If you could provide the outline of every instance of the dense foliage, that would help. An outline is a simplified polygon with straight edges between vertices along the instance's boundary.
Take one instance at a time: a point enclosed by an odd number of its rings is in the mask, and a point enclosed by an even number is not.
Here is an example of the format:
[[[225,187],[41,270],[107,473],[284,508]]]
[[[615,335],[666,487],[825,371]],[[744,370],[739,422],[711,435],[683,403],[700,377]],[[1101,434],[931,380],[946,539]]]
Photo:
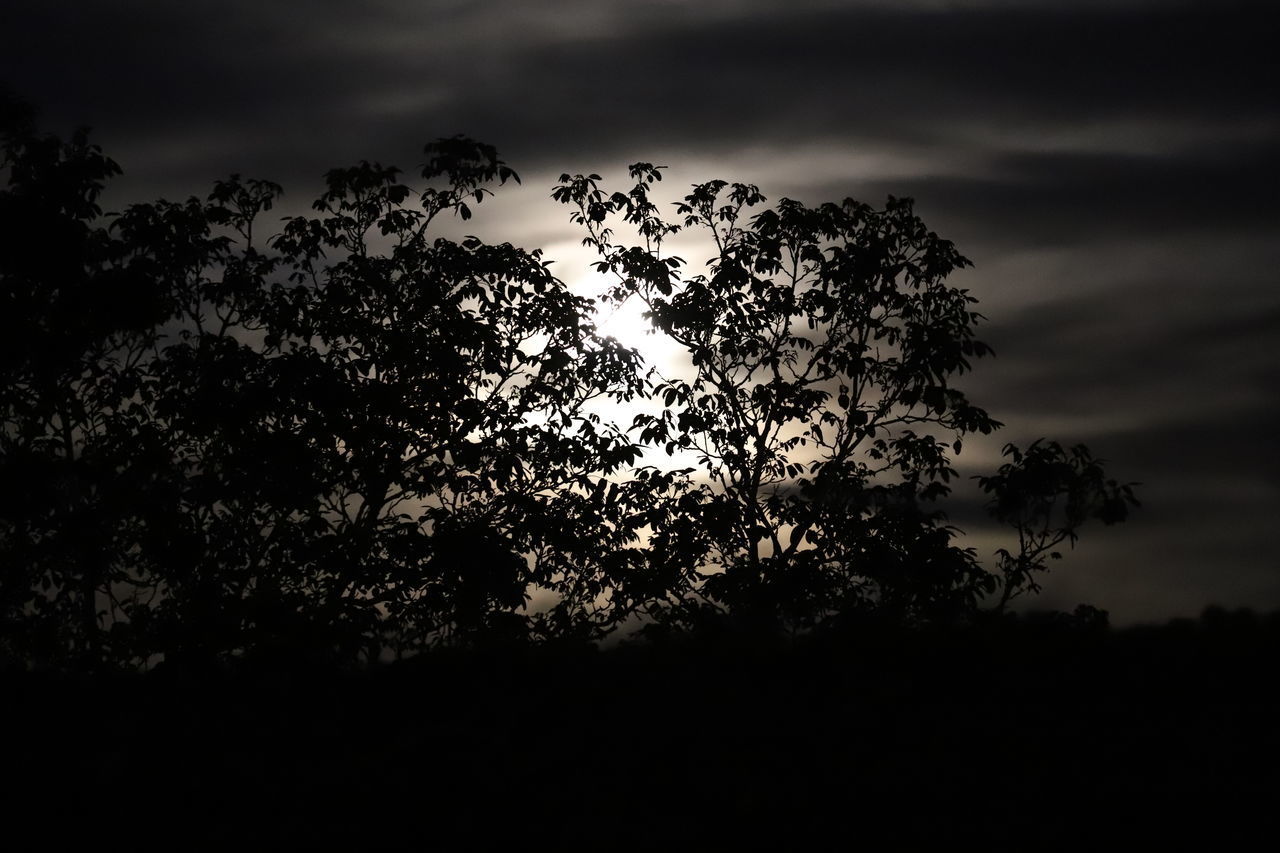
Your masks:
[[[717,181],[698,186],[678,207],[683,223],[666,224],[648,194],[661,173],[640,163],[630,192],[605,195],[596,176],[565,177],[556,189],[619,282],[603,300],[644,299],[655,329],[688,352],[689,376],[655,378],[638,353],[596,332],[593,300],[572,294],[537,251],[435,236],[441,216],[468,218],[494,187],[518,178],[492,148],[460,137],[429,144],[416,188],[396,169],[370,163],[330,171],[313,215],[265,223],[281,187],[232,175],[204,198],[137,204],[104,216],[96,199],[119,168],[81,133],[67,142],[37,133],[22,110],[6,111],[0,197],[0,651],[11,660],[59,665],[283,655],[366,661],[442,643],[601,638],[628,620],[683,629],[728,615],[765,630],[805,628],[866,613],[906,623],[967,620],[994,594],[997,609],[1034,584],[1047,556],[1090,518],[1121,521],[1133,496],[1084,451],[1039,442],[983,481],[997,518],[1015,528],[1020,543],[985,570],[935,503],[947,494],[962,436],[999,426],[950,383],[988,350],[973,337],[972,297],[944,281],[965,259],[916,219],[909,201],[891,199],[883,211],[850,201],[811,209],[787,199],[768,209],[757,188]],[[717,252],[704,275],[680,277],[680,260],[663,254],[662,239],[682,227],[705,229]],[[645,445],[694,452],[699,466],[674,470],[638,465]],[[600,413],[657,398],[665,410],[618,426]],[[616,243],[611,216],[637,228],[637,245]]]

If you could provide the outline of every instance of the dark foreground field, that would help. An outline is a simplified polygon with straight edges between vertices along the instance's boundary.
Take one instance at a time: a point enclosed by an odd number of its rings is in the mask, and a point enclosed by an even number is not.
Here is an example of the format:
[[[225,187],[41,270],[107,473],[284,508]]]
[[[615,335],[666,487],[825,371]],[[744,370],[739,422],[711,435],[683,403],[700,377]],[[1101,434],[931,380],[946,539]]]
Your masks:
[[[201,673],[161,668],[147,675],[103,677],[10,673],[4,676],[6,833],[45,843],[8,849],[53,849],[74,838],[83,848],[222,848],[466,849],[528,845],[547,850],[725,847],[920,849],[971,842],[994,848],[1106,848],[1126,837],[1155,841],[1198,836],[1230,850],[1280,827],[1280,690],[1275,682],[1280,620],[1217,612],[1199,622],[1121,631],[1081,631],[1046,622],[946,633],[864,632],[791,645],[708,637],[644,649],[439,654],[372,672],[340,673],[274,667]]]

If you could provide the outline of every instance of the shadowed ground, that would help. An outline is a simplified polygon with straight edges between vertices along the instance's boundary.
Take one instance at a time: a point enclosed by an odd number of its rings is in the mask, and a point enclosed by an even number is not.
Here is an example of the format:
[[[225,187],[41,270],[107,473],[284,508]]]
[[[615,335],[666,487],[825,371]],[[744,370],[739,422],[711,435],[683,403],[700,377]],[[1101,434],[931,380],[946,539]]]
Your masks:
[[[23,827],[52,841],[73,837],[161,844],[194,839],[224,849],[246,845],[382,847],[396,838],[430,850],[438,843],[484,847],[533,839],[549,849],[668,847],[744,842],[810,850],[828,837],[844,848],[872,838],[898,845],[967,841],[1053,850],[1132,836],[1153,839],[1206,831],[1229,844],[1276,825],[1279,696],[1270,669],[1280,645],[1280,620],[1211,611],[1200,622],[1115,632],[1074,630],[1048,620],[959,633],[872,632],[786,646],[711,635],[658,647],[589,651],[438,653],[373,672],[340,673],[279,667],[240,672],[159,670],[144,676],[82,678],[9,673],[9,802],[22,804]]]

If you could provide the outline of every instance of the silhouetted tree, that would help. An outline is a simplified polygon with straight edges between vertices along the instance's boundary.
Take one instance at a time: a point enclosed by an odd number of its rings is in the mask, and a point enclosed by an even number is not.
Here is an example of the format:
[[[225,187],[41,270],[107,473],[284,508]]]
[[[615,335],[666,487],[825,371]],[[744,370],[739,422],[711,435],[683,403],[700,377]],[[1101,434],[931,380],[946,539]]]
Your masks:
[[[1000,519],[1016,525],[1022,546],[1018,556],[1002,551],[999,575],[984,570],[972,550],[952,544],[956,531],[935,504],[956,474],[950,460],[967,433],[988,433],[1001,426],[951,383],[991,350],[974,337],[974,297],[944,282],[951,272],[970,264],[951,243],[930,232],[913,212],[911,200],[891,198],[881,211],[852,200],[810,208],[788,198],[749,217],[766,200],[757,187],[717,180],[698,185],[676,205],[679,222],[667,222],[649,196],[660,169],[644,162],[629,168],[634,184],[627,192],[605,192],[597,175],[563,175],[552,196],[568,206],[601,257],[596,268],[617,277],[604,299],[613,303],[642,299],[655,331],[679,345],[688,356],[688,375],[665,378],[653,388],[666,407],[659,415],[639,414],[633,425],[643,443],[695,454],[699,468],[687,470],[673,523],[653,530],[652,547],[683,567],[692,596],[668,614],[679,623],[695,620],[708,609],[743,614],[750,620],[804,628],[833,615],[871,611],[900,620],[961,618],[1002,585],[1001,603],[1034,584],[1032,573],[1052,546],[1074,535],[1083,518],[1105,505],[1104,520],[1117,521],[1128,491],[1102,479],[1099,466],[1082,449],[1053,469],[1044,494],[1024,487],[1029,478],[1042,478],[1046,454],[1067,458],[1055,445],[1038,445],[1014,461],[1024,468],[984,480]],[[664,251],[665,240],[682,229],[700,230],[713,256],[702,274],[684,275],[685,261]],[[1072,496],[1065,522],[1040,505],[1060,491]],[[636,242],[628,245],[614,235],[616,218],[634,231]]]
[[[747,218],[765,199],[755,187],[714,181],[694,187],[667,224],[648,195],[661,172],[639,163],[630,192],[605,195],[596,176],[563,177],[553,196],[570,206],[617,282],[604,301],[644,300],[653,326],[689,354],[689,375],[650,379],[638,353],[595,331],[592,300],[571,294],[538,251],[435,236],[440,217],[469,218],[496,186],[518,178],[491,147],[458,136],[427,145],[418,188],[376,162],[330,171],[313,216],[288,217],[274,230],[262,222],[283,191],[273,182],[231,176],[204,198],[136,204],[104,217],[96,200],[118,167],[80,132],[67,143],[36,132],[28,109],[6,105],[0,199],[0,561],[1,652],[26,661],[109,663],[303,654],[352,663],[441,643],[600,638],[631,617],[684,628],[722,611],[766,627],[808,628],[837,616],[874,613],[898,622],[964,619],[997,589],[1002,610],[1089,518],[1120,521],[1134,498],[1083,449],[1038,442],[982,482],[995,517],[1015,527],[1020,543],[987,572],[935,504],[948,493],[963,435],[1000,426],[950,383],[989,350],[973,337],[973,298],[944,279],[968,261],[923,226],[904,199],[877,210],[852,201],[809,208],[789,199]],[[682,260],[664,255],[663,240],[682,228],[701,229],[716,253],[704,275],[681,277]],[[637,466],[644,444],[695,454],[698,469]],[[621,428],[602,415],[608,407],[656,397],[666,408]],[[641,242],[629,247],[614,240],[611,216],[635,226]]]
[[[496,629],[548,636],[596,636],[654,597],[643,553],[627,546],[638,523],[625,520],[644,508],[645,483],[604,480],[639,455],[631,440],[588,408],[599,397],[627,400],[641,391],[637,355],[592,333],[588,302],[570,295],[535,251],[426,239],[430,221],[444,211],[469,216],[468,202],[483,199],[482,183],[511,174],[487,147],[452,139],[431,150],[424,178],[445,177],[447,188],[423,191],[416,210],[402,205],[410,194],[390,170],[368,165],[329,174],[330,190],[317,205],[325,217],[291,221],[275,247],[282,252],[299,299],[281,328],[282,344],[307,339],[308,363],[326,377],[326,398],[311,407],[341,444],[339,485],[324,516],[337,526],[326,556],[335,587],[319,599],[333,604],[355,594],[384,610],[403,642],[415,643],[435,631]],[[533,586],[554,592],[558,602],[541,614],[516,616]],[[372,253],[365,237],[375,228],[387,251]],[[342,259],[319,270],[318,259],[328,250]]]
[[[1055,442],[1040,440],[1023,450],[1010,443],[1002,452],[1009,460],[992,476],[978,478],[981,489],[991,497],[987,509],[994,519],[1012,527],[1017,533],[1017,551],[1001,548],[997,552],[1002,592],[996,609],[1003,611],[1010,600],[1026,592],[1037,592],[1041,589],[1035,575],[1047,569],[1047,561],[1061,559],[1060,545],[1075,545],[1081,525],[1092,519],[1110,525],[1126,520],[1130,507],[1138,505],[1131,485],[1106,478],[1102,461],[1094,458],[1088,448],[1080,444],[1068,450]]]
[[[624,547],[632,532],[617,521],[633,496],[601,479],[632,463],[640,452],[622,432],[590,409],[594,400],[628,400],[642,390],[636,354],[593,332],[588,301],[570,294],[537,253],[468,238],[459,243],[430,237],[430,225],[441,214],[471,215],[470,206],[489,195],[486,185],[516,177],[490,147],[457,137],[428,146],[422,178],[444,184],[415,191],[397,181],[397,170],[367,163],[327,174],[328,190],[315,205],[319,219],[292,218],[274,244],[289,281],[271,286],[274,315],[264,322],[266,351],[302,376],[301,411],[290,415],[323,437],[329,488],[310,513],[307,564],[315,567],[320,602],[390,627],[392,645],[413,645],[459,632],[596,637],[641,603],[625,589],[640,555]],[[521,613],[535,587],[554,595],[555,602],[539,613]]]
[[[446,212],[468,218],[493,183],[516,177],[490,148],[459,138],[428,145],[424,191],[412,192],[391,169],[368,163],[329,172],[317,219],[295,218],[265,247],[254,228],[281,191],[277,184],[237,178],[218,183],[209,199],[133,205],[103,226],[93,199],[116,167],[79,136],[69,146],[25,129],[6,136],[4,285],[7,308],[4,468],[10,482],[4,524],[6,620],[29,638],[44,636],[53,659],[112,637],[111,658],[142,659],[155,652],[210,658],[278,647],[322,649],[349,658],[471,635],[597,637],[652,598],[626,518],[642,490],[603,479],[636,459],[638,448],[590,407],[598,399],[627,400],[641,390],[636,354],[593,333],[589,302],[571,295],[534,251],[433,238],[428,226]],[[538,610],[525,607],[537,589],[550,599]]]
[[[0,582],[0,637],[12,652],[36,659],[99,658],[102,592],[119,578],[119,480],[108,441],[129,395],[130,366],[146,349],[157,313],[135,281],[112,267],[120,246],[99,223],[98,193],[119,168],[80,132],[67,143],[35,133],[31,109],[11,100],[4,103],[0,172],[7,180],[0,198],[0,497],[0,559],[4,567]]]

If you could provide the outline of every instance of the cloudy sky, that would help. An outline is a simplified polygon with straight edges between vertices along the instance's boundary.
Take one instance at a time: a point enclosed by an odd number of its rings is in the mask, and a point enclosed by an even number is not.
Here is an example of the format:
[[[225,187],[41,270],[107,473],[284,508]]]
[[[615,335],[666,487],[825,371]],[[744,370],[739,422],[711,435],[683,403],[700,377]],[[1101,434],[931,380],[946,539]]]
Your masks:
[[[877,204],[889,193],[915,197],[919,214],[977,264],[952,280],[978,296],[997,355],[969,378],[969,395],[1008,425],[1000,439],[1024,442],[1041,435],[1088,444],[1124,479],[1142,481],[1143,508],[1128,525],[1091,533],[1049,579],[1042,605],[1098,604],[1120,624],[1196,614],[1205,604],[1280,608],[1280,560],[1271,534],[1280,517],[1280,200],[1280,74],[1272,53],[1280,35],[1262,3],[866,0],[470,0],[261,1],[6,0],[0,14],[0,80],[41,108],[45,127],[62,133],[84,124],[126,171],[109,196],[111,204],[205,193],[214,179],[235,171],[279,181],[300,213],[327,168],[369,158],[413,169],[428,139],[462,132],[496,145],[525,181],[480,212],[478,234],[547,250],[566,281],[583,272],[576,234],[548,191],[560,171],[618,176],[636,159],[668,164],[676,186],[717,177],[755,182],[769,195],[816,203],[851,196]],[[996,442],[964,453],[973,474],[999,454]]]

